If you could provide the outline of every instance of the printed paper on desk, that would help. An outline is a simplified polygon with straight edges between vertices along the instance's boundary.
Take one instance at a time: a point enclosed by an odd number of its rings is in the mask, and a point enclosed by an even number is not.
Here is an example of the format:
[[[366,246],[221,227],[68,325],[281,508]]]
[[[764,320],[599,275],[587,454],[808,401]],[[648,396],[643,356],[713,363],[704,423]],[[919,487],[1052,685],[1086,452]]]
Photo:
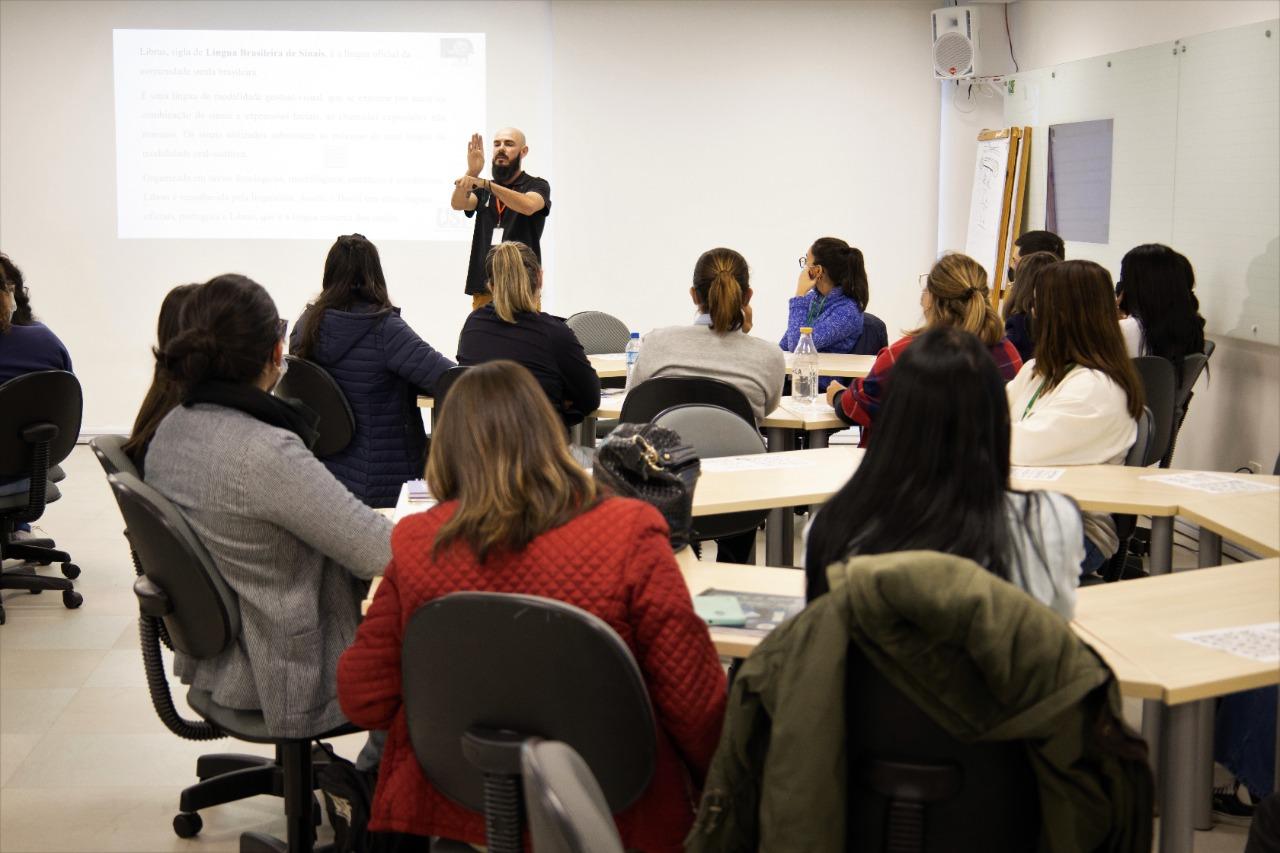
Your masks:
[[[824,397],[818,397],[809,403],[803,403],[791,396],[783,397],[779,407],[797,416],[816,415],[833,415],[834,411],[831,405],[826,402]]]
[[[789,456],[763,453],[758,455],[744,456],[716,457],[701,460],[701,468],[703,472],[719,472],[813,467],[817,462],[799,455]]]
[[[1209,631],[1184,633],[1176,635],[1178,639],[1226,652],[1264,663],[1280,663],[1280,622],[1270,622]]]
[[[1280,486],[1245,478],[1210,472],[1193,472],[1189,473],[1144,476],[1140,479],[1173,485],[1213,494],[1243,494],[1275,491],[1280,490]]]
[[[1015,467],[1010,468],[1010,478],[1023,481],[1057,481],[1064,473],[1064,469],[1058,468]]]

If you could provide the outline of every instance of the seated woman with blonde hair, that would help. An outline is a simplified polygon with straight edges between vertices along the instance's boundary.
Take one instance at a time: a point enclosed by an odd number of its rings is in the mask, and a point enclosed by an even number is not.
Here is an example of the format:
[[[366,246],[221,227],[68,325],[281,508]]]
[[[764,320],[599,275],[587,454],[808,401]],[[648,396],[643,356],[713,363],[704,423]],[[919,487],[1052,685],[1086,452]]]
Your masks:
[[[866,377],[854,379],[847,388],[834,380],[827,386],[827,399],[842,420],[861,427],[861,446],[867,446],[871,433],[871,427],[880,411],[893,365],[902,354],[923,332],[938,328],[955,327],[974,334],[988,350],[1003,380],[1007,382],[1015,377],[1023,362],[1018,351],[1006,336],[1003,323],[991,304],[986,271],[975,260],[963,254],[951,253],[940,258],[926,275],[920,301],[925,321],[922,327],[906,334],[880,352]]]
[[[461,590],[540,595],[573,604],[605,620],[630,647],[644,676],[658,723],[657,764],[648,790],[616,819],[626,847],[648,851],[678,851],[692,824],[695,798],[718,739],[725,702],[725,679],[707,629],[697,615],[669,544],[667,526],[655,508],[641,501],[597,494],[594,482],[570,457],[557,416],[529,372],[507,360],[474,367],[456,380],[434,436],[427,467],[427,484],[440,503],[429,511],[407,517],[394,530],[391,562],[353,645],[343,654],[338,667],[339,696],[345,711],[356,725],[389,732],[373,803],[370,829],[484,843],[484,817],[446,798],[422,773],[409,740],[403,695],[400,652],[404,625],[419,606]]]

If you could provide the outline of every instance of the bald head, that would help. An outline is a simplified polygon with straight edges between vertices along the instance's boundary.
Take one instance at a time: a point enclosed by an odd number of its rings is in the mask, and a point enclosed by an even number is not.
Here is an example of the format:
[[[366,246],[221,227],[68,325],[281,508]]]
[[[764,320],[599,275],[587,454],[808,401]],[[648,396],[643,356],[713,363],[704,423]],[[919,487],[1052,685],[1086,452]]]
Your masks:
[[[519,129],[507,127],[497,132],[493,140],[493,158],[491,164],[493,177],[498,183],[506,185],[519,176],[522,169],[522,160],[528,151],[525,136]]]

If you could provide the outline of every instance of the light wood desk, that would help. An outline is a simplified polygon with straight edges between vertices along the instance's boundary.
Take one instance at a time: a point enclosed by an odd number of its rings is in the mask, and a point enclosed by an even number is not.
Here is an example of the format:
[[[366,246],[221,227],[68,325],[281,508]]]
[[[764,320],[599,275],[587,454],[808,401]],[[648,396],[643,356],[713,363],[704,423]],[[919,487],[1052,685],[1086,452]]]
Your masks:
[[[834,353],[819,353],[819,374],[824,376],[845,377],[866,377],[875,361],[874,355],[854,355]],[[623,353],[589,355],[588,359],[600,378],[617,378],[626,376],[626,361]],[[784,353],[787,372],[790,373],[793,354]]]
[[[1221,537],[1225,538],[1264,556],[1280,556],[1280,490],[1265,493],[1236,495],[1213,495],[1196,493],[1180,503],[1180,515],[1200,525],[1201,565],[1217,565],[1221,563]],[[1260,481],[1280,484],[1280,477],[1255,477]]]
[[[1280,559],[1270,559],[1217,568],[1211,572],[1193,571],[1080,589],[1073,628],[1115,671],[1124,694],[1158,703],[1160,723],[1155,752],[1161,807],[1160,853],[1191,853],[1194,827],[1208,829],[1212,765],[1212,704],[1201,701],[1235,692],[1280,683],[1280,666],[1205,647],[1177,638],[1182,633],[1280,621]]]

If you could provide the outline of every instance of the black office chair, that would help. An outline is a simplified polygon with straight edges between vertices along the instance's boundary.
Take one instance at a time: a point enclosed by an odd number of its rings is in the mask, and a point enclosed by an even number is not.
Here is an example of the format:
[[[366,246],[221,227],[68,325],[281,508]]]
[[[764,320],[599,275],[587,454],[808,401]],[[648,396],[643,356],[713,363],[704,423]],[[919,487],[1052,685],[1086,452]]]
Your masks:
[[[587,765],[571,747],[560,742],[531,740],[524,743],[521,759],[524,801],[527,811],[530,837],[535,853],[623,853],[623,847],[603,793]]]
[[[238,602],[190,526],[171,502],[133,475],[122,471],[107,477],[126,523],[128,538],[143,572],[133,586],[143,616],[163,621],[175,652],[199,660],[217,656],[239,639],[240,625]],[[203,824],[196,810],[258,794],[283,796],[287,828],[287,843],[260,833],[243,833],[240,842],[240,853],[310,853],[314,848],[314,827],[319,814],[312,793],[316,786],[310,741],[358,730],[348,725],[307,738],[276,738],[269,734],[261,712],[232,709],[217,704],[207,691],[191,688],[186,700],[208,723],[207,739],[229,735],[248,742],[273,744],[276,748],[275,761],[248,756],[203,756],[196,764],[202,782],[183,791],[173,829],[181,838],[196,835]],[[165,679],[162,663],[156,671],[148,660],[148,680],[155,696],[156,681]],[[156,711],[170,724],[159,705]]]
[[[23,492],[0,497],[0,560],[19,559],[41,566],[59,561],[64,578],[40,576],[29,566],[23,566],[0,573],[0,589],[19,589],[38,594],[46,590],[61,590],[64,607],[77,609],[84,600],[71,581],[81,573],[69,554],[54,548],[51,540],[12,541],[17,523],[35,521],[41,517],[47,504],[60,498],[60,492],[50,480],[50,471],[69,456],[79,435],[82,412],[82,395],[79,382],[73,374],[63,371],[39,371],[18,376],[0,386],[0,481],[30,480]],[[0,602],[0,625],[5,623],[5,608]]]
[[[278,778],[282,770],[278,760],[255,755],[236,753],[212,753],[197,758],[196,775],[201,781],[185,789],[180,796],[180,812],[174,819],[174,831],[181,837],[188,838],[198,834],[202,826],[199,810],[266,793],[280,794],[283,790]],[[173,650],[173,645],[162,619],[140,612],[139,621],[139,640],[151,701],[158,717],[170,731],[183,739],[199,741],[225,738],[229,735],[207,720],[191,720],[184,718],[173,700],[159,644]],[[89,444],[107,476],[125,473],[140,479],[138,470],[123,449],[126,438],[118,435],[96,436]],[[141,578],[143,571],[127,528],[123,533],[129,542],[136,575]]]
[[[521,852],[521,768],[523,744],[534,737],[562,741],[579,753],[598,781],[610,811],[617,813],[637,800],[650,783],[656,758],[655,720],[642,675],[626,644],[601,619],[563,602],[532,596],[460,591],[422,605],[408,620],[402,646],[404,700],[410,739],[425,776],[448,798],[484,815],[489,853]]]
[[[443,409],[446,396],[453,384],[464,374],[468,366],[457,365],[448,369],[437,379],[433,394],[433,404],[432,415],[433,419],[439,417]]]
[[[1193,394],[1193,389],[1200,376],[1207,368],[1210,355],[1215,347],[1212,341],[1206,341],[1204,354],[1193,354],[1184,357],[1181,364],[1181,373],[1175,394],[1175,410],[1173,427],[1168,446],[1160,461],[1160,468],[1170,468],[1175,449],[1177,437],[1185,420]]]
[[[887,325],[879,318],[872,314],[863,312],[863,331],[853,350],[853,354],[870,355],[877,355],[884,347],[888,346]]]
[[[753,426],[756,422],[751,406],[744,393],[736,387],[721,380],[703,377],[664,376],[645,380],[629,390],[623,402],[619,420],[623,423],[639,424],[649,422],[662,411],[681,404],[697,403],[718,406],[729,410]]]
[[[354,435],[356,427],[354,414],[345,395],[335,379],[322,367],[314,362],[292,355],[286,355],[287,371],[274,390],[277,396],[298,399],[319,416],[318,436],[312,450],[316,457],[322,459],[341,451],[349,445]]]
[[[673,430],[687,443],[695,449],[700,459],[729,456],[762,454],[767,451],[754,424],[731,411],[719,406],[700,404],[684,404],[669,408],[654,416],[651,423]],[[693,540],[699,542],[755,532],[768,515],[768,509],[694,517]],[[750,555],[743,554],[748,563],[752,561]]]
[[[1144,390],[1145,404],[1152,414],[1150,444],[1141,464],[1145,467],[1159,462],[1169,450],[1175,427],[1177,396],[1178,389],[1175,369],[1173,363],[1166,359],[1154,356],[1142,356],[1132,360]]]
[[[1103,566],[1101,571],[1102,579],[1110,583],[1127,577],[1139,577],[1144,575],[1140,558],[1136,567],[1129,565],[1129,542],[1136,528],[1136,516],[1112,514],[1119,539],[1119,549]],[[1154,452],[1154,421],[1150,407],[1144,406],[1142,414],[1138,419],[1135,440],[1126,456],[1124,464],[1128,467],[1147,467],[1159,458]],[[1088,585],[1086,579],[1082,579],[1082,585]]]
[[[1040,822],[1037,786],[1024,745],[1020,742],[989,743],[960,741],[950,735],[890,683],[851,642],[846,667],[847,754],[849,761],[847,850],[895,853],[1015,853],[1037,849]]]

